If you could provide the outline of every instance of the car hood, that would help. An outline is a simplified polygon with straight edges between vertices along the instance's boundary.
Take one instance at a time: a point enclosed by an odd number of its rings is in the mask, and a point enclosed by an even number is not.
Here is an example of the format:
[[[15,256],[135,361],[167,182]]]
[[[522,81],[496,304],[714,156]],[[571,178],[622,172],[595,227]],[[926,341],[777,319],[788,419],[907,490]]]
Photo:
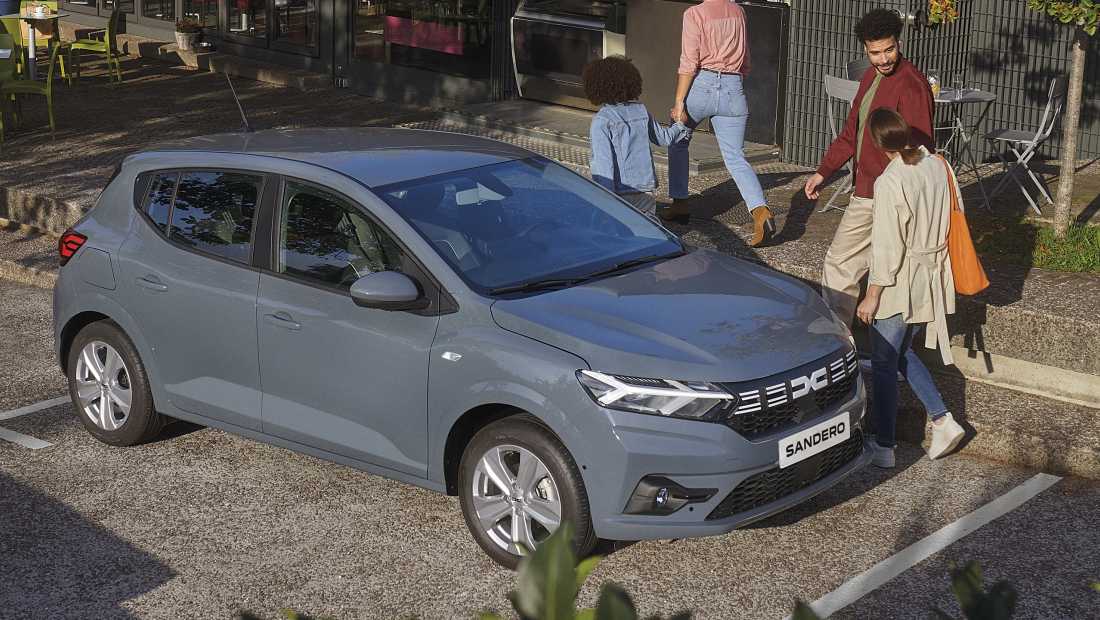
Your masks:
[[[834,318],[821,299],[812,289],[791,277],[759,265],[708,250],[696,250],[680,257],[655,263],[630,272],[565,289],[522,298],[498,300],[491,307],[495,322],[505,329],[576,354],[588,362],[592,369],[607,373],[646,377],[729,382],[747,381],[790,370],[850,346],[847,328]]]

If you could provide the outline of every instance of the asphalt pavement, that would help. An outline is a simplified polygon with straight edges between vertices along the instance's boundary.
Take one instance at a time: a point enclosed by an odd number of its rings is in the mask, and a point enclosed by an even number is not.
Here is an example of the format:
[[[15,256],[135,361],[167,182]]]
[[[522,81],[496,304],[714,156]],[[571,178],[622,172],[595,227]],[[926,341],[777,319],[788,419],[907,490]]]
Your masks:
[[[0,618],[233,618],[243,609],[274,619],[282,607],[335,618],[471,618],[482,610],[509,611],[506,593],[514,587],[514,574],[494,566],[467,534],[456,499],[210,429],[177,423],[159,441],[135,448],[114,448],[97,442],[84,431],[71,405],[64,403],[0,421],[0,429],[49,444],[35,449],[0,438]],[[1007,578],[1021,594],[1016,618],[1094,618],[1100,598],[1087,584],[1100,580],[1100,483],[1078,479],[1047,479],[1052,485],[971,532],[965,520],[1036,480],[1037,472],[976,459],[964,452],[939,462],[928,461],[918,447],[902,447],[896,471],[869,468],[809,502],[747,529],[705,539],[604,544],[605,558],[581,593],[582,604],[594,604],[599,583],[611,580],[626,587],[644,614],[692,610],[696,618],[784,618],[796,599],[814,601],[850,587],[856,577],[885,563],[900,572],[896,578],[855,598],[834,615],[838,618],[927,618],[933,605],[960,616],[948,587],[951,565],[980,560],[988,582]],[[0,281],[0,414],[66,394],[51,350],[50,291]],[[923,560],[904,563],[925,538],[947,528],[959,536]]]

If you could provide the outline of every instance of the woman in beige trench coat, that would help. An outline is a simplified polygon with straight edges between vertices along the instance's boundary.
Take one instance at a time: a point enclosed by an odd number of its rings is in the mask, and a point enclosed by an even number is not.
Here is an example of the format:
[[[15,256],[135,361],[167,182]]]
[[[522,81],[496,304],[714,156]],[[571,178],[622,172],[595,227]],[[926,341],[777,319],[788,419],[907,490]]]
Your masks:
[[[945,363],[952,363],[945,316],[954,312],[954,286],[946,243],[950,219],[952,183],[950,166],[941,158],[933,156],[923,147],[910,146],[910,127],[895,110],[881,108],[871,112],[867,126],[876,145],[890,156],[890,163],[875,183],[873,214],[870,276],[867,294],[855,314],[869,325],[872,345],[872,416],[876,429],[873,463],[881,467],[893,468],[898,394],[897,375],[900,371],[926,409],[932,425],[932,442],[927,454],[934,459],[953,450],[965,433],[949,412],[929,372],[910,346],[920,329],[927,329],[925,344],[929,349],[938,346]]]

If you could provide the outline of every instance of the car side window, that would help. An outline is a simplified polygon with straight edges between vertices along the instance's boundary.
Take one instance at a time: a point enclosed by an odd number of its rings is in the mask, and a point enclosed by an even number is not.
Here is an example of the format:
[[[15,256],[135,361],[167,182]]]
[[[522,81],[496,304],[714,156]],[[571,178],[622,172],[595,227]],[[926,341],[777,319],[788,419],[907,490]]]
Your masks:
[[[370,273],[384,271],[403,271],[403,252],[390,236],[345,199],[315,187],[287,180],[283,196],[279,232],[279,272],[304,278],[338,288],[347,289],[359,278]]]
[[[249,259],[253,220],[263,181],[261,176],[230,172],[208,171],[181,172],[171,212],[169,239],[208,253],[242,263],[248,263]]]
[[[172,172],[158,174],[152,179],[146,204],[145,211],[152,222],[163,234],[167,235],[170,212],[178,178],[178,173]]]

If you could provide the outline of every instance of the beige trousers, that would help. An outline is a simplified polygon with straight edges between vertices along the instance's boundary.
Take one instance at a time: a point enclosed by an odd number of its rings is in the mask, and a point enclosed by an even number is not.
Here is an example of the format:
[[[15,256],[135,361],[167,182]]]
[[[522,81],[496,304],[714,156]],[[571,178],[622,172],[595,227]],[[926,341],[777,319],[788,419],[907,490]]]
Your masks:
[[[851,324],[858,302],[861,278],[869,272],[873,205],[873,200],[853,196],[843,215],[825,259],[822,276],[822,292],[826,302],[842,321]]]

